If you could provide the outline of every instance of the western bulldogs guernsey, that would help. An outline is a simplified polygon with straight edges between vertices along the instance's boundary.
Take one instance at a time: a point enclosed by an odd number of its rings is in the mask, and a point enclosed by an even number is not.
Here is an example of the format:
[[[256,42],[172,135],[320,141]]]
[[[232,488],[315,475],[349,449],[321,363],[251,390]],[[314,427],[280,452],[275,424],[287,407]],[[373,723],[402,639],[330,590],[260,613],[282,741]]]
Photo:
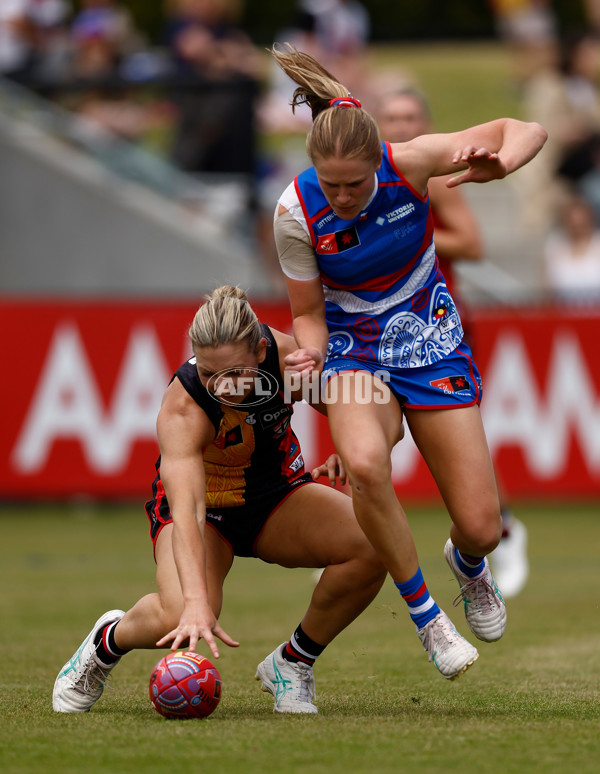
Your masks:
[[[422,197],[406,180],[394,164],[389,143],[383,143],[382,165],[377,174],[377,188],[364,210],[352,222],[339,218],[330,207],[319,185],[314,167],[297,176],[294,183],[317,259],[326,299],[326,318],[330,334],[326,368],[342,357],[375,362],[383,367],[408,368],[427,366],[440,360],[456,349],[463,336],[461,322],[438,265],[433,240],[433,224],[428,197]]]
[[[265,492],[276,493],[278,488],[284,488],[304,473],[304,464],[298,440],[291,428],[292,406],[284,402],[277,344],[269,328],[262,324],[263,334],[268,342],[266,357],[260,367],[274,394],[263,403],[251,405],[256,399],[254,392],[240,404],[233,406],[218,402],[202,385],[197,372],[195,358],[190,359],[177,370],[173,378],[177,377],[193,399],[207,414],[215,429],[215,439],[203,449],[206,486],[206,507],[221,508],[249,505],[264,496]],[[158,476],[154,483],[154,505],[164,494],[160,480],[160,457],[156,464]],[[168,507],[165,502],[159,507]]]

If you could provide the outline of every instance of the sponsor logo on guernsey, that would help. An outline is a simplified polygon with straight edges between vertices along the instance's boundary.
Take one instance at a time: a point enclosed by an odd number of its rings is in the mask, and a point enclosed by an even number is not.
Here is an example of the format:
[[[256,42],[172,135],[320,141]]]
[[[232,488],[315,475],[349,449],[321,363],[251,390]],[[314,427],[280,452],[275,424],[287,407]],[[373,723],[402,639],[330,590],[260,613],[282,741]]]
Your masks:
[[[335,212],[331,212],[317,223],[315,227],[318,229],[322,228],[322,227],[333,220],[335,216]]]
[[[304,466],[304,462],[303,458],[300,453],[291,463],[288,468],[294,472],[296,472]]]
[[[317,243],[316,251],[321,254],[334,254],[339,253],[357,246],[361,243],[355,227],[351,227],[333,233],[320,236]]]
[[[381,226],[386,222],[392,223],[406,217],[416,210],[414,203],[410,202],[386,213],[385,217],[381,216],[376,219],[376,223]]]
[[[272,411],[262,412],[259,416],[260,424],[263,429],[273,426],[285,419],[288,419],[285,429],[287,429],[287,425],[289,425],[289,419],[292,413],[292,407],[286,404]]]
[[[450,376],[435,380],[430,381],[430,385],[443,391],[448,394],[471,394],[471,387],[466,376]]]

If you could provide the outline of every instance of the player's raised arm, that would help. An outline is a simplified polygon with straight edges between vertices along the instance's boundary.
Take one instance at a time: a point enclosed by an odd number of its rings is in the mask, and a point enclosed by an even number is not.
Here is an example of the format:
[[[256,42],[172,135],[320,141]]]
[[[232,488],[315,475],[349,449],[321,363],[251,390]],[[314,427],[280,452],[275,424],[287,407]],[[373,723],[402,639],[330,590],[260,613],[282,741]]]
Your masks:
[[[408,142],[392,146],[394,162],[412,184],[424,193],[429,178],[464,171],[449,179],[447,186],[452,187],[468,182],[481,183],[503,178],[523,166],[539,153],[547,139],[547,132],[539,123],[525,122],[510,118],[501,118],[454,133],[422,135]]]

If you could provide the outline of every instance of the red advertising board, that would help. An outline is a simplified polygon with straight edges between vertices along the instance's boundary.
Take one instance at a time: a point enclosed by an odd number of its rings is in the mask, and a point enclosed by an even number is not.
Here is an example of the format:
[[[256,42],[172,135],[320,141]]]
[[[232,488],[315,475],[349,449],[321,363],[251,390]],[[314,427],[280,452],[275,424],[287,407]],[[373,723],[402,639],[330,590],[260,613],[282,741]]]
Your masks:
[[[156,456],[155,421],[162,394],[174,370],[190,353],[186,332],[196,308],[195,302],[10,300],[0,300],[0,323],[3,334],[3,378],[0,385],[3,413],[0,431],[0,498],[70,498],[79,495],[103,498],[146,497],[150,490]],[[510,496],[596,498],[600,494],[600,310],[517,309],[509,312],[480,311],[475,314],[476,356],[484,381],[483,414],[491,452]],[[432,480],[408,434],[394,451],[394,482],[402,498],[429,498],[436,495]],[[326,420],[302,404],[296,409],[294,422],[308,467],[324,458],[332,448]],[[262,321],[287,332],[291,326],[288,306],[257,303],[253,305]]]

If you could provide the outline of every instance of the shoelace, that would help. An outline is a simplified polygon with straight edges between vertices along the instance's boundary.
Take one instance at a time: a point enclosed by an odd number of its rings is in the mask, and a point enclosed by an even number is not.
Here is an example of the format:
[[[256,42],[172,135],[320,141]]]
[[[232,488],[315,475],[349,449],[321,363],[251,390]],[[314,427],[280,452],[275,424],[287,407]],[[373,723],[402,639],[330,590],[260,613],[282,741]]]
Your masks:
[[[83,673],[79,679],[73,687],[80,692],[87,695],[95,689],[106,687],[112,688],[109,683],[111,675],[112,666],[104,666],[100,664],[91,656],[84,669]]]
[[[429,661],[433,661],[433,655],[435,648],[435,634],[444,635],[438,638],[438,646],[442,654],[455,639],[456,633],[448,619],[442,618],[435,618],[426,627],[426,634],[424,646],[428,654]]]
[[[476,605],[484,614],[490,612],[493,608],[497,606],[495,589],[485,577],[480,577],[471,579],[461,586],[461,591],[457,597],[453,600],[453,606],[458,606],[463,600]]]
[[[299,685],[299,700],[311,702],[311,699],[316,701],[316,688],[312,669],[298,665],[296,669],[298,675]]]

